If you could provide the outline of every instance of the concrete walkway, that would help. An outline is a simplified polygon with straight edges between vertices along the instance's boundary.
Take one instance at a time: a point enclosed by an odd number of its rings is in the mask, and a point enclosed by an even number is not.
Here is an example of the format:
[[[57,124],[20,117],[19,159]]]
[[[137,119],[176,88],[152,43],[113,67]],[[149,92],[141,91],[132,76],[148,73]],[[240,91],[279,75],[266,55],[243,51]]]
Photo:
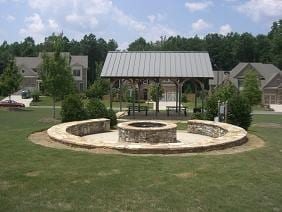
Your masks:
[[[32,98],[26,99],[22,99],[21,95],[11,95],[11,100],[13,100],[19,103],[22,103],[26,106],[24,107],[29,107],[32,100]],[[2,100],[9,100],[9,97],[7,97]]]
[[[271,108],[276,112],[282,112],[282,105],[276,104],[270,104],[270,108]]]

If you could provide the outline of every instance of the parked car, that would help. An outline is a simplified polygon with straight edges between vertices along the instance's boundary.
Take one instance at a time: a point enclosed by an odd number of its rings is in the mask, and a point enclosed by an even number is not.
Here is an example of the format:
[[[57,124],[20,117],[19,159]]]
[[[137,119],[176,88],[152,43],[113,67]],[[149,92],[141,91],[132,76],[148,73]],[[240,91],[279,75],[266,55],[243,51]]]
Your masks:
[[[3,100],[5,101],[0,101],[0,107],[24,107],[26,106],[22,103],[17,102],[13,100]]]
[[[31,98],[31,94],[30,90],[23,90],[21,93],[21,95],[22,99],[26,99]]]

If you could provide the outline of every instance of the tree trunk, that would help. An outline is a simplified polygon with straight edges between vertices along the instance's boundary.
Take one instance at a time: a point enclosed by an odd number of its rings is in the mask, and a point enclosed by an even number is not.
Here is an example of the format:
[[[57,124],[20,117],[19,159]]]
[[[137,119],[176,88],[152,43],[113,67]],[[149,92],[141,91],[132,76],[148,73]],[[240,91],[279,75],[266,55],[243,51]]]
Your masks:
[[[55,120],[55,97],[53,97],[53,117]]]
[[[11,101],[11,95],[9,95],[9,101]]]

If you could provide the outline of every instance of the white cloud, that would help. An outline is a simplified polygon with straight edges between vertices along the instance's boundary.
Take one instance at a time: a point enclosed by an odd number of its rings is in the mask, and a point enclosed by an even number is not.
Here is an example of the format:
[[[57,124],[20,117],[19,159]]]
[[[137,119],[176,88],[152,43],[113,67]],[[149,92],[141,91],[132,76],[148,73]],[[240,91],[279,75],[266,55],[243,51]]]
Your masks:
[[[48,27],[53,30],[56,31],[60,30],[59,29],[59,26],[57,22],[55,22],[57,21],[53,19],[49,19],[48,22]]]
[[[192,27],[193,31],[198,32],[204,31],[211,28],[212,26],[213,25],[207,22],[202,19],[198,19],[196,22],[192,23]]]
[[[151,15],[147,16],[147,17],[151,23],[154,23],[156,19],[156,16],[154,15]]]
[[[226,25],[222,25],[219,30],[219,34],[226,35],[232,31],[232,29],[230,25],[228,24],[224,24]]]
[[[6,18],[7,21],[11,22],[15,20],[16,18],[12,15],[8,15]]]
[[[207,8],[213,4],[212,1],[205,1],[201,2],[187,2],[186,1],[185,6],[190,12],[199,11],[203,10]]]
[[[118,49],[121,50],[126,50],[129,46],[130,43],[128,42],[123,42],[119,45]]]
[[[248,15],[246,16],[250,16],[254,21],[258,21],[262,20],[266,18],[282,18],[282,0],[249,0],[237,6],[237,10],[242,13]]]
[[[46,22],[46,34],[49,33],[50,29],[64,26],[63,31],[67,33],[71,33],[71,36],[76,35],[76,37],[86,33],[95,32],[96,35],[109,35],[114,33],[118,33],[118,31],[108,31],[113,27],[136,36],[142,36],[149,40],[154,40],[159,39],[160,36],[167,36],[176,35],[176,31],[169,27],[159,23],[167,17],[164,15],[159,13],[148,16],[148,21],[140,21],[133,16],[126,13],[122,10],[110,0],[36,0],[28,0],[30,8],[38,12],[41,16],[43,24]],[[31,30],[26,27],[21,30],[21,34],[26,34],[26,32]],[[56,22],[50,22],[49,16],[56,18]]]
[[[42,41],[43,39],[43,34],[45,31],[45,27],[41,18],[39,14],[35,13],[33,15],[26,18],[25,17],[26,26],[25,28],[21,28],[19,32],[21,36],[30,36],[34,37],[34,39],[38,41]]]
[[[159,13],[155,15],[148,15],[147,17],[150,23],[155,23],[157,20],[159,22],[165,20],[166,19],[166,15],[164,15]]]

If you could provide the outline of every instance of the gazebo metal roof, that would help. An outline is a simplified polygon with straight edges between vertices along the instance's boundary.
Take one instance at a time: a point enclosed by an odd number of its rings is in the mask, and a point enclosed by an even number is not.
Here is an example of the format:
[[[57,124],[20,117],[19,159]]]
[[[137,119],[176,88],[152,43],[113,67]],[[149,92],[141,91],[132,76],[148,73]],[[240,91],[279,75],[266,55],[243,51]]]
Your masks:
[[[210,58],[208,52],[189,52],[185,51],[181,52],[177,51],[136,51],[124,52],[112,51],[107,54],[105,62],[101,75],[101,77],[110,78],[214,78]]]

